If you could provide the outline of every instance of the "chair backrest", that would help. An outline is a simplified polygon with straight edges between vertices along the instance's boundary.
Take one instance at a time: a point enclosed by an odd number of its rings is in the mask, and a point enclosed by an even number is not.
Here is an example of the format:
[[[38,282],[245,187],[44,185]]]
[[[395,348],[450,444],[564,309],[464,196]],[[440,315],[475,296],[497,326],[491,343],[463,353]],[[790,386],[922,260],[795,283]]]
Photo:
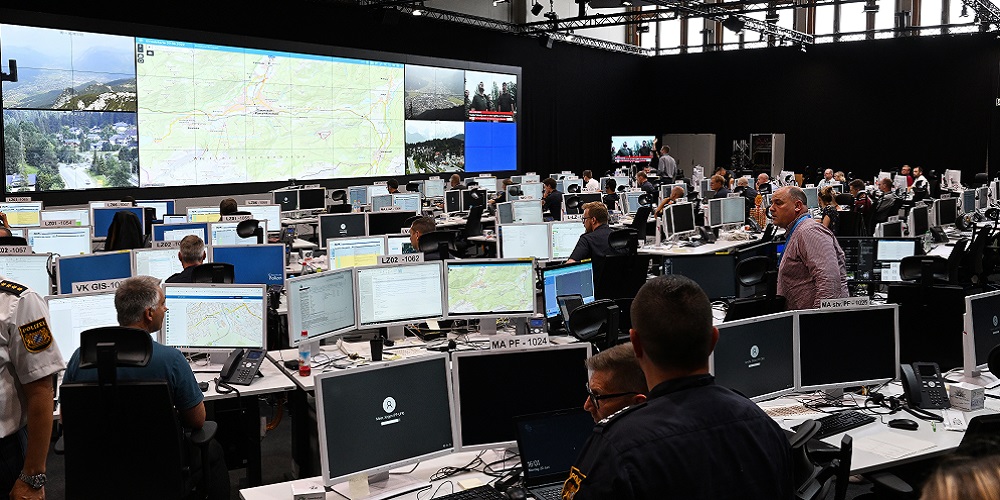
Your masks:
[[[238,223],[236,229],[237,235],[242,238],[247,238],[255,235],[258,244],[264,244],[264,239],[263,228],[260,227],[258,220],[252,219],[247,219]]]
[[[614,252],[621,255],[632,255],[636,254],[638,247],[637,242],[638,238],[637,231],[631,228],[625,228],[612,231],[609,235],[609,245]]]
[[[233,283],[235,279],[234,265],[229,263],[215,262],[210,263],[206,263],[196,266],[192,274],[192,283]]]
[[[479,236],[483,234],[482,216],[485,207],[482,205],[475,205],[469,209],[469,212],[463,232],[463,237]]]
[[[854,196],[849,193],[842,193],[835,196],[835,202],[839,205],[844,206],[848,206],[853,208],[855,199],[854,200]]]
[[[329,196],[331,201],[336,202],[343,202],[347,200],[347,191],[342,189],[338,189],[336,190],[331,190]],[[409,183],[407,188],[409,191]]]
[[[27,246],[28,244],[26,239],[22,237],[16,236],[0,236],[0,246]]]
[[[104,251],[123,250],[145,247],[145,240],[142,225],[138,217],[133,212],[123,210],[115,213],[108,230],[104,248]]]
[[[853,440],[851,436],[845,435],[842,440],[840,449],[832,460],[824,462],[814,459],[811,455],[807,445],[809,441],[808,437],[815,434],[820,428],[818,422],[808,420],[800,426],[797,433],[789,438],[792,447],[793,469],[793,476],[795,484],[795,500],[819,500],[827,498],[831,490],[834,492],[833,500],[842,500],[846,499],[847,487],[849,482],[851,461],[853,452]]]
[[[652,207],[643,205],[637,209],[630,227],[636,230],[637,236],[639,239],[644,241],[647,235],[648,221],[649,216],[652,210]]]
[[[452,231],[435,231],[430,233],[420,235],[418,242],[419,251],[425,253],[425,260],[445,260],[451,257],[451,248],[455,241],[456,237],[456,233]]]
[[[621,311],[613,300],[601,299],[578,307],[570,313],[567,330],[578,339],[594,343],[595,347],[602,349],[613,346],[617,343],[619,326],[617,325],[620,317]]]

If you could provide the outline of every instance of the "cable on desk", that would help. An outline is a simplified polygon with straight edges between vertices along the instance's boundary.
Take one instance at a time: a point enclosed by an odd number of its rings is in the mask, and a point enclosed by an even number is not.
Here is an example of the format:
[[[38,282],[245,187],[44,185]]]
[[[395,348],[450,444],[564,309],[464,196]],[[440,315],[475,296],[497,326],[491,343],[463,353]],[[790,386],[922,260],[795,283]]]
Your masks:
[[[451,493],[455,493],[455,486],[452,481],[448,480],[443,482],[436,487],[433,491],[431,495],[428,499],[436,497],[441,488],[446,484],[451,486]],[[421,500],[420,494],[432,489],[428,487],[417,492],[416,496],[417,500]]]
[[[436,481],[448,478],[457,474],[466,472],[477,471],[476,466],[481,465],[486,466],[485,462],[483,462],[481,457],[487,450],[483,450],[471,461],[464,466],[458,467],[449,466],[443,467],[430,476],[430,481]]]

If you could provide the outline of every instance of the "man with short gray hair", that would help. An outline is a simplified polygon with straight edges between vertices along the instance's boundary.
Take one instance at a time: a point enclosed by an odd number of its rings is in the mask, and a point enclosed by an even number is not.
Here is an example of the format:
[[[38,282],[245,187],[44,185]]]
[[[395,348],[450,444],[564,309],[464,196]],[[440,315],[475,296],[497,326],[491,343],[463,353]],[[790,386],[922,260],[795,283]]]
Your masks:
[[[589,376],[587,388],[589,393],[583,407],[593,416],[595,423],[600,421],[631,405],[640,403],[646,400],[647,385],[645,377],[634,353],[631,342],[617,345],[592,356],[585,361]]]
[[[183,268],[181,272],[173,274],[164,281],[167,283],[192,283],[194,268],[204,262],[207,256],[204,242],[198,235],[187,235],[181,241],[178,256]]]

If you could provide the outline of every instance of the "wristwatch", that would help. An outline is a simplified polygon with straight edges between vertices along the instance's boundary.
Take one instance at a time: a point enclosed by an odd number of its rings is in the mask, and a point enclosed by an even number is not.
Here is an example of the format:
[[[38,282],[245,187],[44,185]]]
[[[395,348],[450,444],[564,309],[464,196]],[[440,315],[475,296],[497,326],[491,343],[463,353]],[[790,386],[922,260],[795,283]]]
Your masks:
[[[41,473],[32,475],[28,475],[23,472],[19,473],[19,479],[34,489],[40,489],[45,486],[47,481],[47,477],[45,473]]]

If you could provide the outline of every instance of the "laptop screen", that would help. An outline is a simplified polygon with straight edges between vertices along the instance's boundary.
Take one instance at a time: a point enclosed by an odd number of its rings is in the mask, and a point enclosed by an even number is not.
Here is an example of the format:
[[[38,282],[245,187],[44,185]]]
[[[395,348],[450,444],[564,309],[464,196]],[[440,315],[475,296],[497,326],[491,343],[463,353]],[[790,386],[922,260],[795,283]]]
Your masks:
[[[521,417],[516,420],[517,442],[522,464],[525,485],[530,488],[565,481],[595,425],[592,417],[587,411],[571,410],[538,414]]]

